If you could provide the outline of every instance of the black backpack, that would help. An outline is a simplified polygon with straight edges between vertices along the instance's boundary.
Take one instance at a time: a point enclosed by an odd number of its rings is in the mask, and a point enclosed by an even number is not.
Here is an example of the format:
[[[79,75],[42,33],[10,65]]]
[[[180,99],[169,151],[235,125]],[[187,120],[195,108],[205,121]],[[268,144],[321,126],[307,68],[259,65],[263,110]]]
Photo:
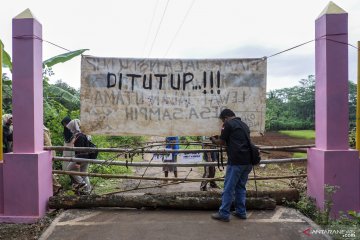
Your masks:
[[[94,143],[90,141],[86,135],[82,133],[80,133],[75,137],[78,138],[81,136],[84,139],[86,139],[86,141],[84,145],[86,145],[83,147],[88,147],[95,148],[97,147]],[[92,151],[84,152],[83,154],[79,154],[85,157],[86,152],[88,154],[87,158],[92,159],[96,159],[98,155],[98,151],[94,150],[96,151]]]
[[[92,152],[88,152],[89,158],[90,159],[96,159],[98,155],[98,151],[90,151]],[[88,141],[88,147],[95,148],[97,147],[94,143],[89,140]]]
[[[243,123],[244,124],[239,118],[240,122],[241,128],[245,134],[246,139],[248,143],[248,146],[250,150],[250,154],[251,158],[250,158],[252,166],[253,165],[257,165],[259,164],[261,160],[260,153],[260,149],[251,142],[249,135],[245,130],[243,127]]]
[[[249,144],[251,156],[251,164],[254,165],[258,165],[260,162],[261,161],[260,152],[259,148],[253,144],[254,143],[248,142],[251,144]]]

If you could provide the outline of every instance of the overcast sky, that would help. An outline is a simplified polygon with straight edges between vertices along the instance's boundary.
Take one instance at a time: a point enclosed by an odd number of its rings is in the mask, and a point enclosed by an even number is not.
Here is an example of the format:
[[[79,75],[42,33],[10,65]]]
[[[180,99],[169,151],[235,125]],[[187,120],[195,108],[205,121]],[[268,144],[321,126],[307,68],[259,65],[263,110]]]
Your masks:
[[[11,54],[11,19],[28,7],[43,26],[43,39],[54,43],[70,50],[86,48],[91,49],[84,54],[102,57],[171,58],[254,58],[267,56],[310,40],[314,39],[314,21],[330,1],[324,0],[171,0],[104,0],[100,1],[78,0],[44,1],[36,0],[10,0],[0,7],[0,38],[4,42],[6,50]],[[315,73],[314,66],[314,42],[302,47],[268,59],[267,90],[295,86],[299,80]],[[333,2],[349,13],[349,43],[356,46],[360,36],[360,0],[337,0]],[[80,56],[76,59],[53,67],[55,73],[51,82],[61,79],[76,88],[80,88]],[[356,82],[356,68],[357,54],[356,49],[349,47],[349,79]],[[66,51],[43,42],[43,56],[44,60]]]

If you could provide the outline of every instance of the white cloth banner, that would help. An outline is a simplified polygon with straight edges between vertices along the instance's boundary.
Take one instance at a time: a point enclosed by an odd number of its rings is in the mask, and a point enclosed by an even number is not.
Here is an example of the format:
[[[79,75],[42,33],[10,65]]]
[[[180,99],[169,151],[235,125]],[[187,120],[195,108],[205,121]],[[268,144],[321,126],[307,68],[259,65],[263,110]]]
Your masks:
[[[82,131],[88,134],[119,135],[184,136],[208,136],[219,134],[222,123],[218,118],[221,110],[228,108],[232,110],[247,123],[254,134],[264,132],[265,122],[266,76],[266,59],[226,59],[204,60],[164,59],[132,59],[104,58],[84,56],[81,63],[81,113]]]

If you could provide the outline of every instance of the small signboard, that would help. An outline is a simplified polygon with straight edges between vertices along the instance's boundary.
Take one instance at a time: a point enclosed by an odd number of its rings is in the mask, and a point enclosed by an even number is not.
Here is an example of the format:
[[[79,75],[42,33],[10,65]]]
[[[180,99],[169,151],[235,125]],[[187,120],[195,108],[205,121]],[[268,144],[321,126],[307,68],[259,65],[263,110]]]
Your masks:
[[[203,153],[180,153],[178,156],[178,162],[183,163],[195,163],[202,162],[203,158]]]
[[[177,156],[177,162],[180,163],[195,163],[202,162],[203,158],[203,153],[179,153]],[[172,158],[171,154],[153,154],[152,162],[161,162],[165,160],[171,160]]]

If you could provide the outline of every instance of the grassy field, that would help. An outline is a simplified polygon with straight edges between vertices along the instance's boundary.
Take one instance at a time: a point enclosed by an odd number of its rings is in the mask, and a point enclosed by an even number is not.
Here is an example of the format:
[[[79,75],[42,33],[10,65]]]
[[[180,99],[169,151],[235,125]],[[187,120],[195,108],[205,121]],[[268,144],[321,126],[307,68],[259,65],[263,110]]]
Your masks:
[[[307,153],[304,153],[296,152],[293,154],[293,158],[306,158],[307,157]]]
[[[308,139],[315,139],[315,131],[313,130],[283,130],[278,132],[293,137],[303,138]]]

